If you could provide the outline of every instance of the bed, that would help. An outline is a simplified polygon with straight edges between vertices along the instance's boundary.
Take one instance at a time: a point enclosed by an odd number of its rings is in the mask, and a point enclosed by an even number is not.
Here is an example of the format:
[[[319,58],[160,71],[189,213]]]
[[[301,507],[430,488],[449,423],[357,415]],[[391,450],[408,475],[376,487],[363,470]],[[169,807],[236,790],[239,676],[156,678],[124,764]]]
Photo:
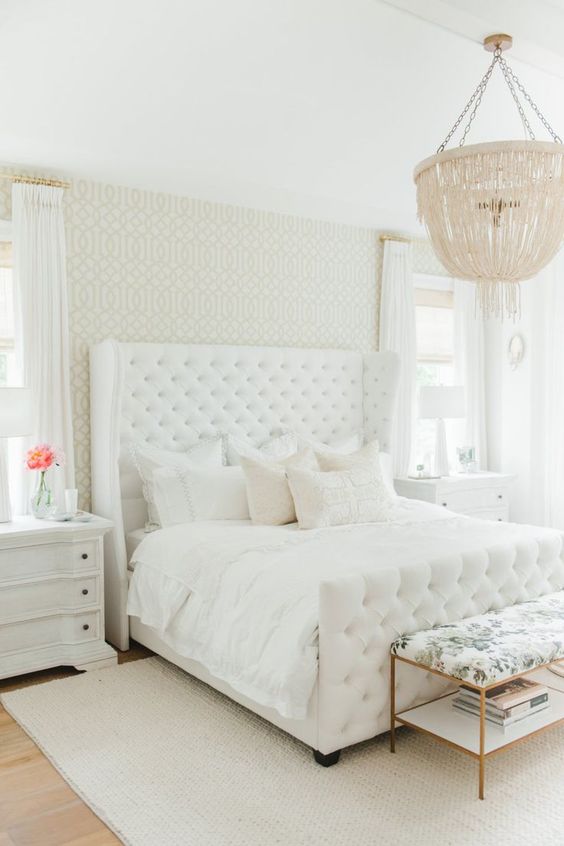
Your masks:
[[[181,452],[189,442],[221,432],[259,445],[277,431],[288,430],[330,445],[362,429],[366,440],[378,439],[383,450],[388,452],[399,363],[393,354],[283,348],[194,345],[124,344],[108,340],[91,349],[92,490],[94,511],[114,521],[114,531],[106,540],[105,573],[107,637],[118,649],[127,650],[130,636],[312,747],[319,764],[335,764],[340,750],[389,729],[389,646],[398,635],[463,618],[561,589],[564,585],[564,566],[561,534],[550,530],[473,520],[430,505],[398,499],[396,511],[389,523],[302,531],[295,527],[258,527],[244,521],[222,525],[188,524],[143,535],[147,514],[139,479],[128,452],[131,442],[144,442]],[[403,709],[436,693],[438,683],[430,674],[407,672],[397,679],[397,705]],[[183,592],[180,603],[168,606],[155,579],[161,584],[174,580]],[[196,614],[194,580],[198,581],[200,607]],[[245,627],[263,637],[246,640]],[[127,606],[130,579],[132,583],[129,616]],[[278,622],[268,631],[269,617]]]

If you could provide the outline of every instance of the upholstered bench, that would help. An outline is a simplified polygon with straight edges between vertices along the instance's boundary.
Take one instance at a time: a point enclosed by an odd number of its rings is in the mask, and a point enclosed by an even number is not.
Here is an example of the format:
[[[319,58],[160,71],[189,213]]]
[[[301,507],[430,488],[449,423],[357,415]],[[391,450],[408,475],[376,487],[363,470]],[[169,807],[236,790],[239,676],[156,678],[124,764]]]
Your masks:
[[[550,708],[504,729],[486,723],[486,694],[501,684],[564,658],[564,591],[526,602],[397,638],[391,647],[391,752],[395,752],[395,732],[396,722],[421,730],[479,759],[479,797],[484,798],[484,774],[485,758],[522,739],[564,720],[564,691],[557,688],[550,691]],[[472,717],[455,712],[449,695],[397,714],[395,709],[396,661],[405,662],[477,691],[480,704],[479,722],[472,725]]]

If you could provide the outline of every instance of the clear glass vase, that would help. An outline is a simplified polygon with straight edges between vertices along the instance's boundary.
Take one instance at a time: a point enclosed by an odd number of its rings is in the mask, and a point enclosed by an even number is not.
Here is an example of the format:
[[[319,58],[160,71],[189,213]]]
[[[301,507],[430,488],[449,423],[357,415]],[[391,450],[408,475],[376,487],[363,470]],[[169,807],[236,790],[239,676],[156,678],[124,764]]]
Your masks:
[[[36,490],[31,499],[31,509],[34,516],[39,519],[43,519],[51,515],[55,512],[56,507],[52,491],[47,483],[46,476],[46,471],[40,471],[40,479]]]

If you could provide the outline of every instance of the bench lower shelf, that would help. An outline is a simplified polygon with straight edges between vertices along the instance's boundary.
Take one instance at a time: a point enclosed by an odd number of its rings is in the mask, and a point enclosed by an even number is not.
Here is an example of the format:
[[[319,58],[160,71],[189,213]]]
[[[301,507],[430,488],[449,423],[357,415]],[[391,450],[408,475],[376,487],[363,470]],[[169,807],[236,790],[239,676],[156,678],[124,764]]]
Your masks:
[[[396,714],[396,723],[407,725],[431,735],[475,756],[479,756],[479,740],[480,726],[479,717],[462,711],[454,707],[452,703],[454,693],[433,701]],[[486,757],[535,733],[564,720],[564,692],[551,688],[549,694],[549,707],[504,729],[486,720],[485,751]]]

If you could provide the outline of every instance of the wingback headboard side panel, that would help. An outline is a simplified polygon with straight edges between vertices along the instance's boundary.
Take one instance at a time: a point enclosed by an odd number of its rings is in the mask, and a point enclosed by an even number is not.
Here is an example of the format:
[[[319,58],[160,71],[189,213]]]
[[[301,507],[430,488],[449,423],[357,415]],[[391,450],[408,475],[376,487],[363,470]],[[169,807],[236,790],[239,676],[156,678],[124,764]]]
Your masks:
[[[92,460],[93,508],[116,523],[108,561],[107,591],[112,591],[111,603],[121,603],[122,619],[112,622],[112,610],[108,616],[108,637],[115,643],[123,643],[125,604],[122,591],[127,589],[126,533],[143,525],[147,516],[139,479],[130,455],[130,443],[143,442],[168,450],[183,451],[202,438],[225,434],[237,435],[257,445],[281,431],[291,431],[328,444],[364,429],[368,438],[379,437],[383,448],[388,448],[397,363],[392,353],[363,355],[353,351],[265,347],[165,344],[124,344],[106,340],[91,350]],[[120,570],[119,578],[114,578],[111,568]]]

